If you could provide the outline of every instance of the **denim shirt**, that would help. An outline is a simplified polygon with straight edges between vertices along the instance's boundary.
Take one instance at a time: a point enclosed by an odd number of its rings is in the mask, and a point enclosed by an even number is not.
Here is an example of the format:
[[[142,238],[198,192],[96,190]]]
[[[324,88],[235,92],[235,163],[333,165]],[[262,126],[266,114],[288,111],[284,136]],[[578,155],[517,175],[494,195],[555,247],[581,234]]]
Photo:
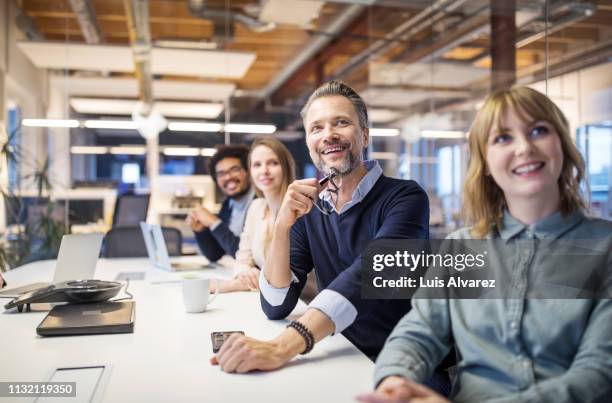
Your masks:
[[[413,299],[413,308],[398,324],[390,336],[377,360],[374,378],[376,386],[387,376],[397,375],[419,382],[430,376],[436,366],[446,355],[454,344],[457,352],[456,377],[451,395],[453,402],[537,402],[608,401],[612,395],[612,299],[527,299],[523,293],[520,299]],[[579,212],[564,218],[559,212],[531,226],[523,225],[505,212],[502,230],[492,232],[491,237],[503,239],[507,245],[526,239],[547,239],[590,240],[607,250],[608,260],[607,268],[611,270],[610,249],[612,237],[612,221],[588,218]],[[536,248],[526,251],[522,248],[513,248],[517,264],[512,270],[531,272],[539,269],[530,264],[540,251]],[[470,239],[469,229],[461,229],[449,237],[456,239]],[[612,277],[608,269],[605,281],[608,291],[612,286]],[[517,283],[520,289],[527,289],[527,284]],[[530,276],[524,274],[525,283]]]
[[[252,186],[248,193],[239,199],[230,198],[230,203],[231,213],[228,227],[236,236],[240,236],[243,230],[248,208],[256,195],[255,191]]]

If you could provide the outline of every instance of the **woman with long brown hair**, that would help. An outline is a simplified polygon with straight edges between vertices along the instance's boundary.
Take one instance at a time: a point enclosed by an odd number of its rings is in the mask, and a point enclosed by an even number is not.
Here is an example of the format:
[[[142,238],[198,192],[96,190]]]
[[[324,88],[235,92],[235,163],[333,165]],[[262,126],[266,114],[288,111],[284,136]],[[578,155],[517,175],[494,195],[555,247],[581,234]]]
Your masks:
[[[271,232],[279,208],[289,184],[295,180],[295,165],[293,157],[285,146],[275,138],[269,137],[260,137],[253,142],[250,149],[248,161],[249,172],[258,197],[250,204],[236,257],[239,264],[239,272],[233,280],[220,283],[220,292],[251,290],[259,290],[259,274],[265,262],[265,258],[271,238]]]
[[[464,191],[464,208],[469,226],[450,235],[452,239],[484,239],[490,256],[504,256],[501,270],[509,281],[496,286],[504,297],[473,299],[413,299],[413,309],[398,323],[378,358],[375,373],[376,393],[362,397],[366,402],[407,401],[443,402],[448,401],[419,383],[428,377],[453,346],[457,353],[456,377],[450,398],[456,402],[494,401],[499,402],[523,401],[588,402],[608,401],[612,393],[612,256],[612,222],[587,216],[581,185],[585,170],[584,161],[570,136],[568,122],[559,108],[546,96],[530,88],[518,87],[492,94],[478,113],[472,126],[469,139],[470,159]]]

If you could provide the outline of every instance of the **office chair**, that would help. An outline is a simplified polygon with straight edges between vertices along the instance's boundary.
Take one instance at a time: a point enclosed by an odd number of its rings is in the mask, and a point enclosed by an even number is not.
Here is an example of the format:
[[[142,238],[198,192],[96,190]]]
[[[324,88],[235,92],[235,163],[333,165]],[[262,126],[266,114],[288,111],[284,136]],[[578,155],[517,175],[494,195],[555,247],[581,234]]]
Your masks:
[[[104,257],[111,258],[144,257],[148,256],[145,243],[139,226],[133,227],[115,227],[106,233],[104,245]],[[168,251],[169,256],[181,256],[182,234],[178,229],[170,227],[162,227],[162,232]]]
[[[112,228],[121,227],[138,227],[141,221],[146,221],[150,196],[149,194],[129,194],[118,195],[116,202],[113,217]]]

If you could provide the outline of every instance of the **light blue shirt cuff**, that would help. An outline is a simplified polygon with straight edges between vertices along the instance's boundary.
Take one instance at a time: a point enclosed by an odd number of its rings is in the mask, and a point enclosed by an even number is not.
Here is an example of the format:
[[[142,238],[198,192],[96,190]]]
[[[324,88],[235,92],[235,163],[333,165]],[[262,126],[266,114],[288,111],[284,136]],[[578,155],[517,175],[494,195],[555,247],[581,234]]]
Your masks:
[[[272,306],[278,306],[282,305],[285,299],[290,287],[277,288],[271,285],[266,279],[264,274],[264,270],[260,270],[259,283],[260,291],[265,300]],[[292,278],[291,282],[297,283],[299,281],[293,272],[291,272]]]
[[[344,330],[354,322],[357,316],[357,310],[351,302],[341,294],[333,290],[325,289],[320,292],[309,304],[309,308],[314,308],[319,310],[329,317],[331,319],[335,326],[334,334],[342,332]]]
[[[212,231],[214,231],[222,222],[222,220],[218,219],[216,221],[209,226],[209,230]]]

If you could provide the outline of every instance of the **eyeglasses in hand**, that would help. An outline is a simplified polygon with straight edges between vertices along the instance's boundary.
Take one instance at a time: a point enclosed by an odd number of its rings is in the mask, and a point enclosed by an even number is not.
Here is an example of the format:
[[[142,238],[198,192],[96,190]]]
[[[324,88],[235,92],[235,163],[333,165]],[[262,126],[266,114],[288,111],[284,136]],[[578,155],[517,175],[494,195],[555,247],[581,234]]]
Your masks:
[[[338,195],[340,187],[334,179],[338,174],[337,170],[332,168],[327,176],[326,176],[319,181],[319,184],[322,185],[328,182],[330,182],[325,190],[325,197],[323,198],[319,197],[313,201],[314,206],[324,215],[329,215],[334,212],[338,199]]]

